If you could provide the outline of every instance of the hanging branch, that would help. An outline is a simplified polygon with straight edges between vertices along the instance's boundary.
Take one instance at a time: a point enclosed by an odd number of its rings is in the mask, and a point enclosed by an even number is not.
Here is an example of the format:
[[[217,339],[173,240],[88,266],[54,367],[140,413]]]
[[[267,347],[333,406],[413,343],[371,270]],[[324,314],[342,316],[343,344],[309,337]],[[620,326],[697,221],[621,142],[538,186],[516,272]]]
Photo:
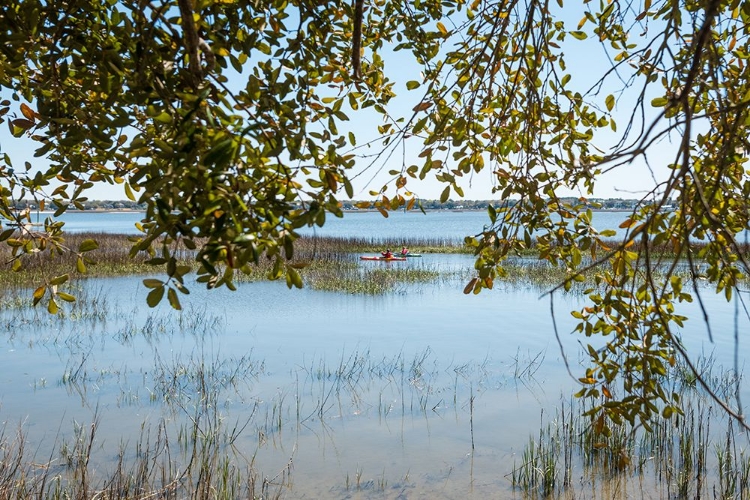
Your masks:
[[[195,86],[203,79],[204,75],[212,70],[215,65],[215,56],[206,41],[199,37],[194,19],[194,9],[192,0],[178,0],[178,3],[181,16],[185,44],[188,56],[189,70],[192,76],[193,84]],[[199,49],[203,53],[206,64],[205,69],[201,65],[199,54]]]
[[[355,10],[352,47],[352,61],[353,77],[356,79],[361,79],[361,43],[362,31],[364,0],[355,0]]]

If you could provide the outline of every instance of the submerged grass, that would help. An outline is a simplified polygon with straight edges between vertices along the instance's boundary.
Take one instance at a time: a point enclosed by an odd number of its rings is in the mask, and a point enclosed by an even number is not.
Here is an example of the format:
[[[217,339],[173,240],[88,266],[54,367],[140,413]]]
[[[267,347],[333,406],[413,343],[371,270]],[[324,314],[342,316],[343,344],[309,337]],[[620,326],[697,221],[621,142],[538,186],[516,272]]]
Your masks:
[[[122,329],[113,333],[113,339],[126,345],[138,336],[150,342],[164,336],[194,336],[197,347],[158,357],[143,371],[128,379],[126,366],[116,374],[103,374],[103,367],[92,367],[85,351],[76,349],[76,360],[66,366],[60,385],[81,395],[82,403],[113,379],[121,386],[117,404],[146,408],[157,417],[144,420],[139,435],[127,436],[121,445],[102,440],[104,416],[95,412],[90,424],[75,423],[73,431],[57,439],[51,452],[39,453],[37,444],[30,444],[24,429],[0,429],[0,499],[53,498],[97,499],[278,498],[306,496],[304,485],[294,485],[292,464],[299,434],[310,426],[369,417],[383,425],[451,417],[471,436],[471,454],[474,448],[474,412],[477,387],[499,386],[489,361],[458,366],[439,364],[429,349],[380,358],[365,348],[328,359],[323,356],[302,362],[293,369],[291,386],[279,388],[264,401],[257,386],[265,371],[265,364],[248,355],[211,353],[212,334],[222,329],[220,319],[200,310],[181,312],[179,319],[153,315],[141,327],[126,318]],[[634,435],[622,428],[605,437],[592,431],[590,422],[580,416],[587,408],[565,403],[548,422],[544,412],[541,425],[521,453],[511,475],[512,485],[529,498],[575,497],[575,489],[583,497],[613,498],[603,482],[612,478],[636,485],[652,480],[651,490],[663,498],[750,498],[750,459],[731,423],[719,441],[710,440],[719,417],[704,403],[694,381],[678,365],[674,386],[688,401],[683,418],[658,422],[652,434]],[[407,471],[400,482],[370,466],[351,464],[357,470],[329,490],[347,498],[352,490],[379,494],[409,481]],[[523,356],[518,352],[500,383],[510,384],[533,377],[542,353]],[[699,366],[704,377],[730,390],[734,379],[707,361]],[[266,474],[261,471],[264,451],[270,448],[288,454],[288,462]],[[88,304],[100,300],[95,289]],[[144,385],[131,384],[142,376]],[[60,337],[52,343],[68,342]]]
[[[552,419],[545,421],[544,411],[538,436],[531,436],[509,476],[513,487],[529,498],[576,498],[576,488],[610,483],[626,490],[640,489],[643,496],[665,498],[699,498],[750,499],[750,458],[746,436],[735,429],[736,423],[715,407],[713,402],[705,393],[683,377],[685,370],[678,366],[672,375],[675,387],[682,395],[684,414],[654,421],[652,432],[639,428],[633,429],[625,425],[614,426],[609,434],[597,432],[590,418],[581,416],[590,409],[586,400],[563,401]],[[708,371],[703,375],[728,386],[733,384],[735,375],[730,370],[715,374],[712,360],[704,360],[701,365]],[[579,484],[573,481],[573,477],[580,477]]]
[[[159,498],[163,499],[254,498],[280,498],[289,479],[289,466],[272,478],[264,477],[255,470],[251,462],[232,449],[231,445],[237,430],[223,422],[217,411],[206,407],[193,415],[192,421],[177,431],[177,436],[167,420],[160,421],[155,430],[144,426],[133,450],[122,444],[113,463],[106,465],[95,463],[100,422],[98,416],[88,425],[76,424],[71,439],[60,443],[49,457],[34,457],[22,429],[12,434],[6,427],[0,430],[0,498],[18,500],[47,498],[87,500],[102,499],[136,499]],[[175,441],[182,443],[175,447]]]
[[[447,386],[440,384],[446,379],[429,349],[410,357],[402,353],[379,360],[367,350],[341,354],[340,359],[330,362],[321,357],[298,368],[296,389],[291,392],[282,391],[266,402],[255,396],[245,400],[244,385],[254,383],[264,370],[263,364],[247,356],[226,358],[199,348],[185,356],[175,355],[167,361],[157,357],[151,375],[155,396],[148,401],[148,409],[160,404],[165,410],[155,419],[152,409],[135,436],[124,436],[119,446],[103,429],[106,409],[96,409],[90,423],[74,422],[72,432],[57,435],[49,451],[39,452],[39,447],[28,440],[25,428],[0,428],[0,499],[147,499],[151,498],[182,499],[287,498],[306,493],[292,482],[294,451],[290,449],[287,463],[270,474],[261,472],[257,453],[265,448],[284,449],[284,435],[293,437],[315,420],[321,423],[375,410],[372,398],[377,397],[377,418],[383,421],[394,411],[399,415],[419,415],[426,419],[441,408]],[[385,490],[388,480],[384,471],[374,483],[358,472],[356,488]],[[74,370],[70,370],[62,385],[86,384],[86,358]],[[457,376],[479,375],[479,381],[486,375],[482,365],[453,367]],[[232,414],[230,407],[241,412]]]

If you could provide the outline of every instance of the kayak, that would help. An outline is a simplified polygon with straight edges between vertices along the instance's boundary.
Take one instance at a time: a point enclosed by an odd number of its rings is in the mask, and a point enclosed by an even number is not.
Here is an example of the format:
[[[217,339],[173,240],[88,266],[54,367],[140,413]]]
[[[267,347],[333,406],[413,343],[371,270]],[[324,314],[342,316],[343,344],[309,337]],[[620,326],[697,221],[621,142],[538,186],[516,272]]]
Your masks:
[[[405,255],[401,255],[404,257],[411,258],[422,257],[422,254],[414,253],[409,253]]]
[[[362,260],[379,261],[404,261],[407,259],[404,257],[396,257],[396,256],[388,258],[380,256],[360,256],[361,261]]]

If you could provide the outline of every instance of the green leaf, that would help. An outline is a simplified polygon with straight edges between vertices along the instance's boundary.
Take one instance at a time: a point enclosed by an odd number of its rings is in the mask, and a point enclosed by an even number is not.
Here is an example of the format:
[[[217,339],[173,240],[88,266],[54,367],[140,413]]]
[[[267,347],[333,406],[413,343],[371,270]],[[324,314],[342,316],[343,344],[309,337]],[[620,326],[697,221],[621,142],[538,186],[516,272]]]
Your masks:
[[[169,302],[173,309],[178,310],[178,311],[183,309],[182,308],[178,297],[176,292],[174,288],[169,288],[167,293],[168,299]]]
[[[450,193],[450,186],[446,186],[444,190],[442,192],[440,197],[440,201],[441,203],[445,203],[449,199]]]
[[[75,302],[76,300],[74,296],[67,293],[62,292],[58,292],[57,295],[59,298],[67,302]]]
[[[156,307],[161,301],[163,297],[164,293],[164,286],[160,286],[150,291],[148,295],[146,300],[149,307]]]
[[[303,288],[303,282],[300,274],[294,267],[288,266],[287,269],[287,285],[290,289],[293,286],[299,289]]]
[[[413,90],[419,87],[420,85],[421,84],[417,81],[411,80],[406,83],[406,86],[408,90]]]
[[[156,279],[145,279],[144,278],[143,283],[147,288],[153,288],[151,289],[157,288],[163,286],[163,281]]]
[[[57,304],[55,300],[51,297],[49,300],[47,309],[50,314],[57,314],[57,313],[59,309]]]
[[[79,253],[82,253],[91,251],[99,248],[98,244],[95,240],[91,239],[85,239],[79,246]]]
[[[57,276],[50,280],[49,284],[55,286],[63,284],[68,281],[69,277],[68,273],[63,275]]]
[[[571,30],[570,35],[579,40],[584,40],[588,37],[586,33],[582,31],[572,31]]]
[[[35,122],[26,119],[20,118],[11,121],[12,125],[21,129],[26,130],[27,130],[35,126]]]
[[[156,121],[165,124],[171,124],[173,121],[172,117],[169,113],[165,112],[163,112],[153,118]]]

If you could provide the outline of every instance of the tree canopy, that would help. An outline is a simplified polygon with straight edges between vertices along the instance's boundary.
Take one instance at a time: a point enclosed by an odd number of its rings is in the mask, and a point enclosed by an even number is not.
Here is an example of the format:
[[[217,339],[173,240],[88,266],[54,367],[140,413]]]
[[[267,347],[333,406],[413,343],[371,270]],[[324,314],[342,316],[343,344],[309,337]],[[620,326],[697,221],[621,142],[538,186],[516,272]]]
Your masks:
[[[286,277],[289,286],[302,286],[302,276],[290,262],[300,227],[324,224],[328,216],[341,216],[340,200],[353,197],[352,180],[365,169],[385,169],[391,177],[385,185],[372,188],[370,205],[381,211],[414,206],[417,181],[430,177],[445,184],[441,199],[459,195],[471,176],[484,175],[500,202],[489,209],[487,227],[466,242],[475,249],[477,276],[465,287],[468,294],[492,287],[508,257],[529,249],[570,274],[562,289],[593,272],[595,286],[586,291],[587,305],[574,313],[581,334],[604,336],[605,348],[589,348],[590,362],[579,393],[601,401],[590,412],[603,432],[612,421],[647,425],[654,417],[679,411],[679,395],[671,393],[660,378],[680,356],[690,362],[678,336],[685,319],[676,312],[676,304],[715,291],[744,304],[739,288],[749,266],[740,241],[748,229],[750,185],[746,171],[750,93],[748,76],[750,3],[736,0],[549,1],[235,0],[11,0],[0,7],[0,118],[11,130],[0,146],[0,218],[22,225],[0,232],[0,240],[13,247],[17,269],[26,256],[65,251],[77,253],[81,271],[94,241],[72,250],[65,247],[62,224],[51,217],[42,231],[23,231],[23,215],[12,209],[21,197],[55,205],[59,214],[86,201],[87,192],[97,184],[120,184],[128,197],[148,206],[133,252],[149,251],[152,265],[163,266],[166,279],[151,283],[154,304],[165,294],[175,306],[190,267],[178,265],[175,254],[183,249],[195,252],[198,280],[212,287],[233,286],[234,273],[266,257],[275,263],[270,278]],[[586,197],[594,194],[601,175],[641,162],[655,173],[639,204],[623,225],[624,241],[611,242],[612,228],[594,228]],[[35,148],[34,161],[19,163],[10,144],[16,139]],[[574,71],[567,67],[576,51],[589,51],[596,62]],[[56,300],[55,277],[36,299]],[[561,201],[561,191],[580,192],[580,204]],[[404,63],[413,68],[414,80],[398,81]],[[741,417],[741,407],[724,402],[725,408]]]

